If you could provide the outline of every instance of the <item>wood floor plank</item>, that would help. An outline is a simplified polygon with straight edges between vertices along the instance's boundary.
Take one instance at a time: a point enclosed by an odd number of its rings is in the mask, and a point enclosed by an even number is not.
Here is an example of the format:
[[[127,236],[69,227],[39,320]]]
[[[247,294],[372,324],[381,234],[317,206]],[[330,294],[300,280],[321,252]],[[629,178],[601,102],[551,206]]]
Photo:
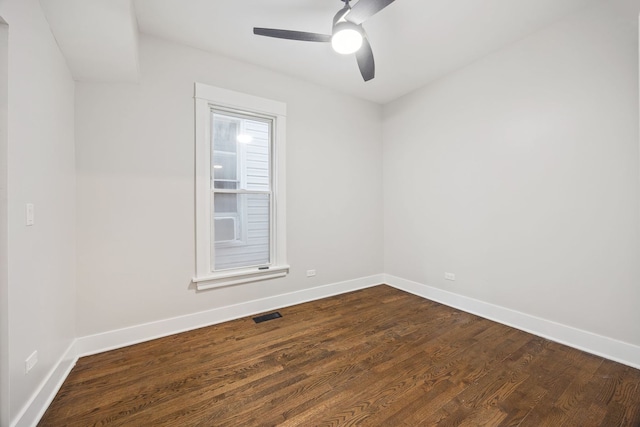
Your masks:
[[[356,419],[369,417],[361,412],[366,410],[367,415],[374,413],[382,407],[387,407],[396,399],[422,383],[431,376],[429,371],[433,365],[428,360],[430,355],[438,350],[442,351],[442,336],[438,336],[437,339],[432,339],[429,343],[432,347],[428,345],[420,345],[424,351],[405,359],[399,359],[392,371],[383,375],[369,375],[359,381],[361,391],[354,393],[352,385],[345,386],[341,394],[335,395],[329,403],[332,408],[339,408],[340,418],[344,422]],[[475,318],[474,327],[467,327],[464,334],[457,333],[458,340],[450,340],[449,349],[465,349],[469,343],[466,339],[480,333],[486,327],[479,318]],[[307,414],[296,420],[292,420],[290,425],[295,425],[309,419],[322,419],[322,409],[317,407],[310,410],[315,414]],[[367,359],[367,365],[372,368],[365,371],[376,373],[375,365],[370,365]],[[328,423],[332,420],[321,420]]]
[[[41,420],[39,426],[347,426],[477,426],[640,426],[640,371],[526,333],[383,285],[281,309],[282,318],[256,324],[248,317],[80,359]]]

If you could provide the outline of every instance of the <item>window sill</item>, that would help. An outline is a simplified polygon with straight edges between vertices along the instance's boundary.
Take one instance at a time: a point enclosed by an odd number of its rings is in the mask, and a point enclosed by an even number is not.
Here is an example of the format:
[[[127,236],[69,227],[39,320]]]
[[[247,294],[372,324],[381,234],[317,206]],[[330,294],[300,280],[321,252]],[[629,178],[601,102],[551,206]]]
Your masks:
[[[289,265],[282,266],[273,266],[268,269],[260,270],[256,268],[253,269],[213,274],[209,276],[195,277],[192,280],[196,285],[197,290],[203,290],[229,286],[252,282],[277,278],[286,276],[289,271]]]

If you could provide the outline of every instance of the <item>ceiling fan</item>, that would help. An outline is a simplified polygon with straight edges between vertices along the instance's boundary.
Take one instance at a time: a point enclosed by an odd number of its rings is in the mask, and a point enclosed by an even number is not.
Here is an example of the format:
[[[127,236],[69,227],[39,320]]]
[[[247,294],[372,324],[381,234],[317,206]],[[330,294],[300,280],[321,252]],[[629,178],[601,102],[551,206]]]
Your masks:
[[[285,39],[316,42],[330,42],[335,51],[342,54],[348,54],[355,53],[358,65],[364,81],[369,81],[375,77],[375,65],[372,50],[362,25],[367,20],[396,0],[358,0],[352,8],[349,0],[340,0],[345,3],[344,7],[333,17],[332,35],[277,29],[254,27],[253,32],[257,35]]]

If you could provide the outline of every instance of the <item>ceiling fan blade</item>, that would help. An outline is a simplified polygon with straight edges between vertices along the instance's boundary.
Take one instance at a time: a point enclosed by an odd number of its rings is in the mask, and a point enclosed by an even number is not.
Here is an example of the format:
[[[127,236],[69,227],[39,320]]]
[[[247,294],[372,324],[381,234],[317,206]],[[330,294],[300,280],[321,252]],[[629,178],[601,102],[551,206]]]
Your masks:
[[[345,19],[356,24],[359,25],[395,1],[393,0],[359,0],[351,9],[351,11],[347,15]]]
[[[365,82],[370,80],[374,78],[375,74],[375,64],[372,49],[369,42],[366,36],[363,40],[363,43],[361,47],[356,53],[356,57],[359,68],[362,76]]]
[[[255,35],[258,35],[276,38],[304,41],[319,42],[331,42],[331,36],[329,35],[305,32],[276,29],[254,27],[253,31]]]

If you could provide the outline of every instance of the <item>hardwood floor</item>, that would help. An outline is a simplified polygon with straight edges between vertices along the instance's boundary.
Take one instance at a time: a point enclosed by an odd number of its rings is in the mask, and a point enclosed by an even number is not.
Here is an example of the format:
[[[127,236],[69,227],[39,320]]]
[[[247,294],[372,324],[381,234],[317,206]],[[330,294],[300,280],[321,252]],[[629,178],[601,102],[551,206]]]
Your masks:
[[[96,425],[129,426],[336,426],[340,425],[397,426],[640,426],[640,371],[382,285],[368,289],[278,310],[284,317],[257,324],[246,318],[80,359],[39,424],[43,426],[87,426]]]

